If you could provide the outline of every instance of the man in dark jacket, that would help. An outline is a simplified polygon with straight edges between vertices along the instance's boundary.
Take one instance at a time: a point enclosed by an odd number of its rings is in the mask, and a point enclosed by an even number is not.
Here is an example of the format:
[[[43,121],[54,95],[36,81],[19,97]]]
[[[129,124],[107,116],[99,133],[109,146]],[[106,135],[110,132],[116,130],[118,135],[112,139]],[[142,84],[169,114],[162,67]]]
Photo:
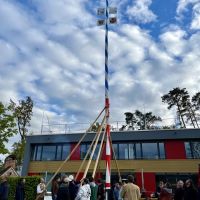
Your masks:
[[[182,180],[179,180],[177,183],[175,192],[174,196],[174,200],[183,200],[184,192],[184,187],[183,189],[184,183]]]
[[[70,182],[69,183],[69,189],[70,195],[70,199],[73,200],[76,198],[78,191],[79,187],[78,186],[74,180],[74,179],[73,175],[71,175],[68,177]]]
[[[8,200],[8,194],[9,188],[7,180],[7,177],[3,176],[1,179],[0,190],[0,200]]]

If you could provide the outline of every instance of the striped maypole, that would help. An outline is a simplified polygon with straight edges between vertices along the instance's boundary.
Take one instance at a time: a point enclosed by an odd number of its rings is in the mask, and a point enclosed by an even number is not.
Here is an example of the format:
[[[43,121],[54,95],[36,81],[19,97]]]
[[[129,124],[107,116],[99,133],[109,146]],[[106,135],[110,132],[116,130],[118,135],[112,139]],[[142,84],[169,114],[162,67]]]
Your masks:
[[[110,167],[111,159],[111,153],[110,136],[110,132],[109,115],[109,109],[110,105],[109,100],[109,93],[108,76],[108,0],[106,0],[106,17],[105,24],[106,28],[105,33],[105,103],[106,121],[106,180],[105,182],[106,190],[109,190],[111,187],[111,165]],[[108,198],[108,193],[107,191],[106,198],[107,200]]]
[[[115,7],[109,8],[109,5],[108,0],[106,0],[106,8],[99,8],[97,14],[99,15],[97,16],[102,16],[106,15],[105,18],[106,19],[102,19],[98,20],[98,25],[100,26],[105,24],[105,106],[106,126],[106,179],[105,183],[106,193],[106,199],[108,199],[108,192],[111,188],[111,148],[110,133],[109,114],[110,105],[109,98],[109,93],[108,74],[109,74],[108,67],[108,24],[115,24],[117,23],[117,19],[115,16],[111,17],[109,17],[109,14],[114,15],[116,15],[117,11],[117,10]]]

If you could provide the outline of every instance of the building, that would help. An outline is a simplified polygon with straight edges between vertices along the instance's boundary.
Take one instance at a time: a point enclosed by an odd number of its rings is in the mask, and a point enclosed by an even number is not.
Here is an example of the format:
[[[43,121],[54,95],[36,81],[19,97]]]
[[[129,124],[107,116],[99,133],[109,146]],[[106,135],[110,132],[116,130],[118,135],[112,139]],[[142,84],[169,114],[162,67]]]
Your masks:
[[[180,179],[192,178],[197,185],[199,175],[200,153],[200,129],[174,129],[170,130],[154,130],[111,132],[113,147],[116,155],[119,168],[123,179],[129,174],[134,174],[136,178],[136,182],[139,186],[147,191],[147,193],[151,193],[155,191],[158,183],[161,180],[168,181],[173,184]],[[80,139],[83,134],[67,134],[45,135],[36,135],[28,136],[22,172],[22,175],[36,175],[45,174],[50,177],[58,168],[63,161],[72,150]],[[84,140],[61,170],[61,173],[76,174],[90,144],[95,134],[89,132]],[[98,176],[105,177],[105,150],[104,148],[98,168]],[[117,180],[117,169],[114,159],[111,162],[111,168],[112,180]],[[92,172],[95,160],[93,161],[89,172]],[[78,175],[80,179],[84,171],[83,169],[82,174]],[[94,156],[94,160],[97,155],[97,151]]]
[[[0,171],[0,177],[6,176],[7,177],[11,176],[14,177],[19,176],[17,172],[15,171],[16,167],[16,156],[12,155],[10,155],[6,157],[4,163],[4,165],[2,171]]]

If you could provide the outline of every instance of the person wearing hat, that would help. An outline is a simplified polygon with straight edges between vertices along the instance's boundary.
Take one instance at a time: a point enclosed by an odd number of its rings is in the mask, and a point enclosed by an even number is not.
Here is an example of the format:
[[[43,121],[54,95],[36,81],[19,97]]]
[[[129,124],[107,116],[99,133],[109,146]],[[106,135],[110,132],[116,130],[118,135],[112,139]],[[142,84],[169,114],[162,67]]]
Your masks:
[[[57,199],[55,200],[70,200],[69,185],[69,181],[70,181],[69,177],[65,176],[66,177],[63,177],[61,184],[58,190],[57,197]]]
[[[78,192],[79,187],[78,186],[75,182],[74,180],[74,176],[73,175],[69,175],[68,179],[69,177],[69,186],[70,200],[75,200],[76,197]]]
[[[82,186],[81,186],[75,199],[76,200],[90,200],[91,194],[91,189],[89,184],[89,180],[86,178],[84,178],[82,184]]]

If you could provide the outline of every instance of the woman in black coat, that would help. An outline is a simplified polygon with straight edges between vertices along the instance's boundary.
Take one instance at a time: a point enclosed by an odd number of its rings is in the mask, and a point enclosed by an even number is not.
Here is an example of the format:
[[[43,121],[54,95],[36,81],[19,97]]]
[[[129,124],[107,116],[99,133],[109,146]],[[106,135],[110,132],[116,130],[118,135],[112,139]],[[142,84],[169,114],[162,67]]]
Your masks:
[[[58,190],[57,197],[57,199],[55,200],[70,200],[69,185],[69,181],[68,177],[65,177],[62,182]]]
[[[15,200],[24,200],[25,198],[25,187],[24,189],[25,183],[25,179],[20,179],[16,187]]]
[[[186,180],[185,185],[184,200],[197,200],[197,190],[195,188],[193,183],[191,179],[187,179],[189,180]]]

